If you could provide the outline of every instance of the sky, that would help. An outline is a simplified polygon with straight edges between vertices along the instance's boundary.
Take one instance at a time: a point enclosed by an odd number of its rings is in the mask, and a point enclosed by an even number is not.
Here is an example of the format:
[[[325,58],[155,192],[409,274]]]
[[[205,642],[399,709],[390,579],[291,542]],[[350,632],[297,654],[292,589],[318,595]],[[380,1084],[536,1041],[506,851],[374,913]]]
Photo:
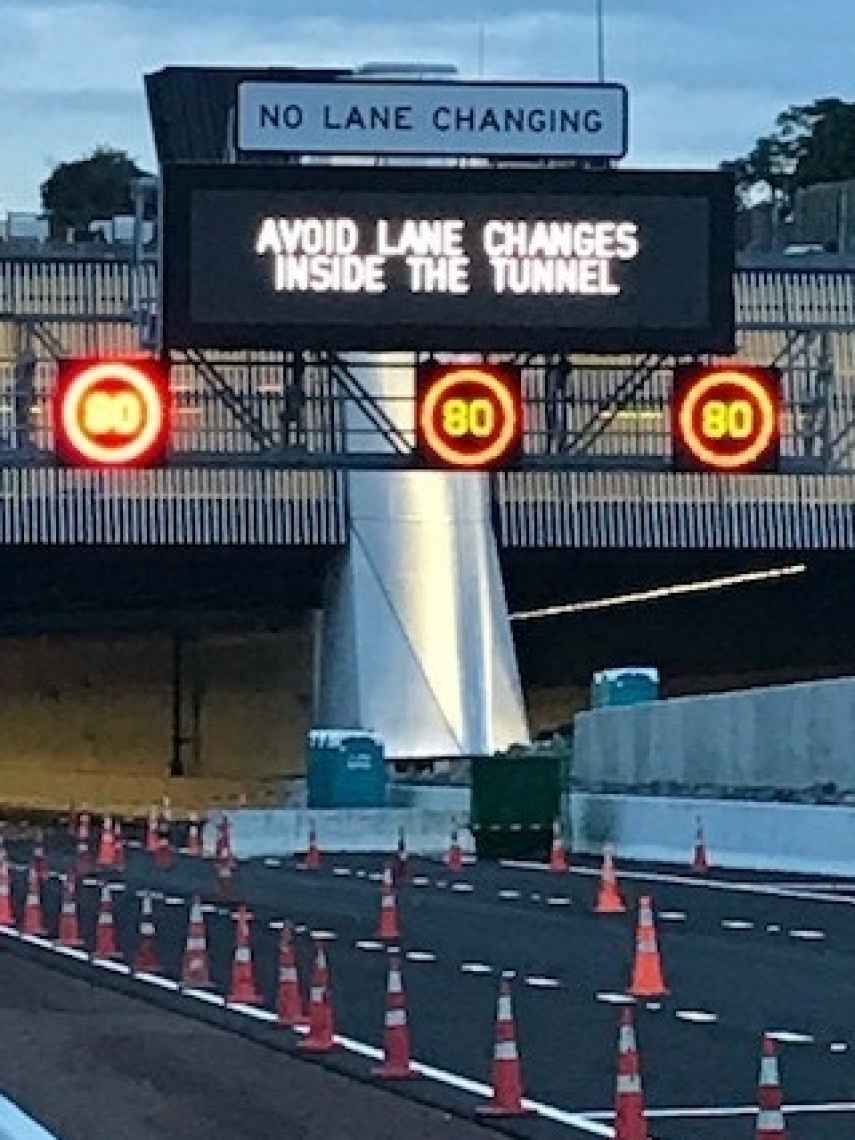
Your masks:
[[[484,24],[484,78],[590,80],[596,75],[594,0],[431,0],[142,0],[106,0],[102,4],[65,0],[0,0],[0,212],[39,209],[39,186],[57,162],[76,159],[102,143],[128,150],[144,169],[156,169],[141,77],[167,65],[352,66],[375,60],[454,62],[464,78],[478,75],[479,24]],[[846,0],[604,0],[607,79],[625,82],[630,92],[630,148],[625,167],[708,167],[746,152],[786,106],[829,94],[855,100],[855,2]]]

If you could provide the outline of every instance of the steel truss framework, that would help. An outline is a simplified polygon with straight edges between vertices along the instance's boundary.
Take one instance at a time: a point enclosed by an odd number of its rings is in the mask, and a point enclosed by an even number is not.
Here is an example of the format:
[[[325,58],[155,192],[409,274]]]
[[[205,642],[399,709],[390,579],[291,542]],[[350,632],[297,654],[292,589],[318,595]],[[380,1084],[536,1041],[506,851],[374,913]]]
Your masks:
[[[414,450],[412,400],[403,408],[375,399],[366,388],[364,369],[370,362],[351,356],[294,352],[218,353],[199,348],[167,356],[177,412],[171,466],[179,468],[329,469],[406,469],[420,466]],[[145,351],[147,326],[156,290],[155,266],[98,261],[10,261],[0,262],[0,401],[0,463],[0,467],[54,466],[49,400],[54,360],[65,354]],[[783,472],[836,473],[855,469],[855,272],[742,271],[736,277],[739,356],[755,363],[779,363],[784,373]],[[563,391],[548,391],[545,359],[530,355],[494,357],[524,365],[525,439],[520,471],[668,471],[671,467],[669,408],[672,357],[606,358],[573,354]],[[16,396],[15,358],[28,346],[39,358],[30,415]],[[345,427],[348,404],[362,414],[356,418],[378,446],[368,447]],[[288,390],[297,384],[301,392],[298,416],[289,411]],[[398,358],[409,369],[414,359]]]

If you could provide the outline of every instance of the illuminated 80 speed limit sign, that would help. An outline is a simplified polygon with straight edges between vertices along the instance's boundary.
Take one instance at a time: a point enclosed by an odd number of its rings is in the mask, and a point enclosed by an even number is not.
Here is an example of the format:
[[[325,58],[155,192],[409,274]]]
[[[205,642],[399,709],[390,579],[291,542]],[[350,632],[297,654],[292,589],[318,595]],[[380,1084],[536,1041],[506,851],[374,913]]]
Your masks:
[[[428,465],[461,470],[482,470],[509,464],[519,455],[522,439],[521,377],[519,368],[479,365],[420,365],[417,372],[416,409],[416,436],[418,452]]]
[[[169,437],[169,396],[167,380],[156,360],[66,360],[61,361],[54,399],[54,424],[57,456],[66,465],[96,467],[139,467],[156,465],[164,460]]]
[[[675,370],[672,409],[672,433],[674,464],[677,470],[705,470],[736,473],[767,472],[777,470],[780,454],[780,372],[776,368],[734,364],[708,366],[700,365],[678,366]]]

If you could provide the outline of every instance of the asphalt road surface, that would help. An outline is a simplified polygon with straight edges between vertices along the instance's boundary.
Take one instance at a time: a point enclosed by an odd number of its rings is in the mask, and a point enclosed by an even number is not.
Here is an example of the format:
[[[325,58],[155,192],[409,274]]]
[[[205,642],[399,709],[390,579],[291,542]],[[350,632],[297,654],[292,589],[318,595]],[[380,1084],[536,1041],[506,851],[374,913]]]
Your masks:
[[[634,942],[634,916],[596,916],[591,911],[596,879],[589,865],[559,876],[538,868],[478,864],[452,876],[439,863],[410,859],[410,881],[399,893],[414,1056],[438,1070],[433,1079],[370,1090],[371,1049],[381,1046],[386,959],[376,935],[381,857],[330,855],[319,872],[300,870],[294,859],[246,862],[236,872],[234,898],[252,906],[255,965],[268,1010],[274,1005],[278,925],[288,918],[306,930],[297,937],[302,978],[307,984],[311,955],[309,931],[325,931],[332,970],[337,1029],[348,1046],[316,1063],[289,1058],[298,1038],[245,1011],[232,1011],[227,1029],[173,1030],[193,1041],[195,1064],[181,1066],[180,1077],[190,1084],[224,1068],[231,1038],[249,1028],[258,1039],[275,1038],[275,1050],[241,1041],[242,1049],[265,1053],[264,1067],[241,1055],[234,1073],[258,1086],[263,1072],[291,1065],[295,1089],[330,1069],[329,1080],[389,1104],[391,1113],[412,1102],[431,1106],[419,1130],[408,1125],[402,1136],[446,1136],[451,1128],[466,1128],[484,1094],[466,1082],[488,1083],[496,990],[501,970],[515,970],[514,999],[527,1095],[539,1104],[541,1114],[496,1125],[506,1134],[523,1137],[607,1135],[614,1096],[617,1013],[629,980]],[[670,996],[654,1003],[638,1003],[637,1024],[651,1135],[662,1140],[736,1140],[753,1137],[760,1038],[764,1030],[778,1035],[790,1140],[844,1140],[855,1126],[855,884],[715,874],[700,880],[674,869],[634,868],[621,879],[629,903],[650,892],[657,906],[659,935]],[[211,862],[184,858],[172,872],[158,872],[143,851],[134,851],[114,899],[119,938],[129,961],[135,944],[139,888],[152,888],[164,975],[176,978],[186,930],[187,898],[196,889],[205,897],[213,973],[221,994],[227,986],[235,935],[230,906],[218,900]],[[160,1004],[166,997],[193,1015],[210,1004],[140,981],[143,998]],[[92,945],[98,891],[94,882],[80,888],[83,935]],[[115,1046],[130,1053],[136,1080],[147,1082],[149,1053],[136,1050],[133,1035]],[[56,931],[59,885],[54,878],[44,888],[49,934]],[[56,953],[3,935],[2,944],[56,963]],[[72,851],[65,839],[48,846],[52,868],[66,866]],[[115,973],[82,961],[74,966],[104,984],[120,980]],[[383,1113],[364,1117],[362,1136],[386,1136]],[[11,858],[21,865],[29,858],[29,844],[11,842]],[[16,905],[23,906],[24,874],[15,877]],[[262,1137],[276,1132],[251,1129],[229,1135]],[[190,1135],[169,1129],[150,1135]]]

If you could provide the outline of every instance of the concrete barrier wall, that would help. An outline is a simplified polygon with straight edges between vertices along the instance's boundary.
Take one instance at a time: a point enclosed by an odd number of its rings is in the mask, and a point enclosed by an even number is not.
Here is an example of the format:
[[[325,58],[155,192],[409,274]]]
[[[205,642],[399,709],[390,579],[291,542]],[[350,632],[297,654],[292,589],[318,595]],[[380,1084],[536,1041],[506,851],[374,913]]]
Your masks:
[[[460,844],[465,853],[474,851],[474,838],[465,826],[468,810],[461,812],[415,808],[313,810],[299,809],[271,810],[242,809],[228,814],[232,827],[232,846],[237,858],[289,855],[306,850],[310,827],[315,825],[319,847],[325,852],[392,852],[397,848],[399,828],[403,827],[408,851],[413,854],[437,856],[447,852],[452,828],[458,827]],[[205,830],[206,851],[212,850],[219,814],[213,813]]]
[[[574,755],[574,779],[594,790],[608,790],[608,785],[638,786],[658,782],[673,782],[689,789],[700,786],[743,788],[769,787],[796,790],[833,782],[841,789],[855,789],[855,768],[852,745],[855,734],[855,677],[827,681],[760,688],[731,693],[650,702],[624,708],[605,708],[582,713],[575,718]]]
[[[620,858],[687,864],[693,851],[697,818],[702,819],[712,864],[723,867],[814,874],[855,875],[855,808],[843,806],[823,806],[598,794],[573,792],[568,805],[574,851],[585,854],[600,854],[605,843],[613,843]]]

